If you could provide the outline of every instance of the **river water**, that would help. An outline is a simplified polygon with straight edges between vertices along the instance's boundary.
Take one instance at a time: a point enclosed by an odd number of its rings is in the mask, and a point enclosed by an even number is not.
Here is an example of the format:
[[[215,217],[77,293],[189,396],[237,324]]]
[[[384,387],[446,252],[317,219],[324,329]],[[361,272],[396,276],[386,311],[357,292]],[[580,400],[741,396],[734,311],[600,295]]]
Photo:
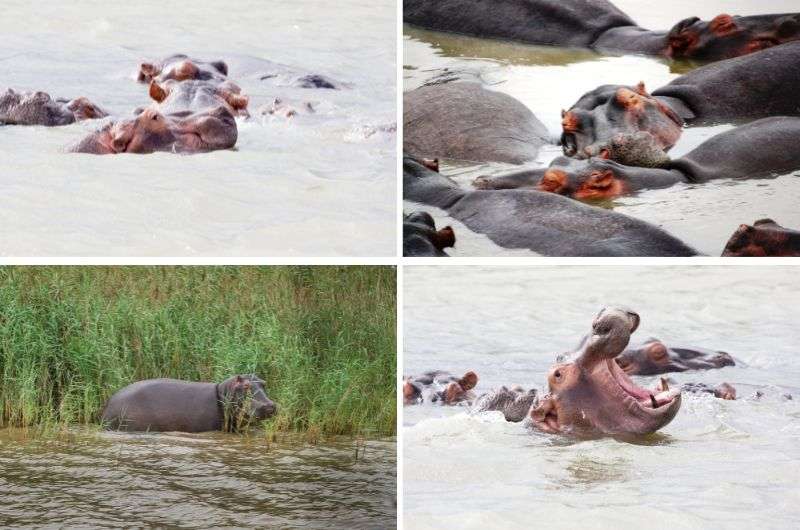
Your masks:
[[[800,365],[797,354],[800,333],[797,324],[800,290],[796,267],[606,267],[411,267],[404,273],[404,375],[437,368],[459,373],[474,369],[479,374],[478,393],[503,385],[517,384],[542,389],[557,354],[573,350],[600,308],[610,305],[624,305],[640,313],[641,324],[633,340],[654,336],[677,345],[692,345],[728,351],[738,365],[717,370],[671,374],[678,382],[732,383],[739,393],[737,401],[725,401],[706,395],[684,394],[682,407],[675,419],[658,433],[633,444],[609,438],[579,442],[525,430],[521,425],[505,422],[499,413],[468,414],[466,408],[429,405],[403,407],[405,529],[439,529],[458,521],[458,528],[620,528],[642,526],[657,528],[795,528],[800,514]],[[658,377],[636,377],[637,383],[650,387]]]
[[[126,3],[84,0],[74,2],[9,0],[2,3],[3,32],[0,36],[0,89],[43,90],[55,97],[85,96],[117,116],[130,116],[134,108],[148,104],[147,89],[132,78],[139,63],[180,52],[206,60],[228,60],[230,77],[251,97],[250,112],[278,97],[291,102],[313,102],[317,112],[288,119],[269,116],[237,121],[239,135],[235,150],[185,156],[170,154],[99,156],[66,153],[62,150],[105,122],[91,121],[63,127],[0,127],[0,196],[4,197],[0,218],[0,255],[139,256],[279,256],[394,255],[396,235],[396,4],[394,0],[325,2],[318,0],[302,0],[274,5],[256,0],[213,2],[146,0]],[[329,77],[347,86],[343,90],[297,89],[271,86],[243,73],[252,58],[266,59]]]
[[[567,109],[583,94],[603,84],[635,84],[642,80],[651,92],[691,69],[693,65],[672,63],[656,58],[632,55],[604,56],[586,50],[528,45],[421,30],[405,25],[404,30],[404,91],[416,88],[433,75],[433,71],[443,68],[476,72],[491,89],[506,93],[522,101],[546,126],[554,139],[561,133],[560,109]],[[769,178],[750,180],[722,179],[699,185],[681,184],[665,189],[643,191],[634,196],[620,198],[602,206],[645,220],[663,228],[705,254],[719,256],[728,239],[740,224],[768,216],[787,227],[800,227],[800,214],[796,206],[800,197],[800,170],[792,173]],[[690,0],[656,3],[640,0],[624,0],[613,2],[641,26],[656,30],[668,29],[684,18],[698,16],[707,20],[723,12],[743,15],[797,11],[797,2],[790,0],[771,0],[762,2],[713,0],[699,4]],[[528,251],[499,249],[484,236],[478,236],[440,210],[406,201],[403,206],[408,211],[422,208],[430,211],[439,224],[453,224],[458,244],[447,252],[454,256],[485,255],[531,255]],[[475,165],[451,162],[442,165],[442,172],[452,177],[465,188],[472,189],[470,184],[478,175],[493,175],[518,167],[495,163]],[[670,154],[674,159],[688,152],[707,139],[733,127],[724,125],[687,128]],[[543,148],[532,167],[545,166],[562,153],[560,147],[553,145]]]
[[[178,433],[151,434],[93,433],[75,431],[58,437],[32,438],[17,430],[0,430],[0,527],[89,527],[254,528],[390,528],[396,523],[396,451],[394,438],[356,443],[346,440],[311,445],[300,442],[283,442],[266,445],[263,439],[219,433],[194,435]]]

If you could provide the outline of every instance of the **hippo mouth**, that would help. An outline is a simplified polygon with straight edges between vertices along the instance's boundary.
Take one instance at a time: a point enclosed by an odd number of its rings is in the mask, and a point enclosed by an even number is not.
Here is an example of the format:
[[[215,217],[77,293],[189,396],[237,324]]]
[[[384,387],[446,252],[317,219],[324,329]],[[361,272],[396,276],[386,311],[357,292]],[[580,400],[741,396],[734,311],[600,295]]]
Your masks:
[[[657,390],[653,391],[640,387],[633,382],[624,370],[616,363],[615,359],[607,359],[606,364],[611,377],[623,394],[623,400],[630,403],[634,403],[641,409],[647,409],[653,412],[660,411],[660,409],[666,410],[675,400],[680,394],[680,388],[670,389],[663,378]]]

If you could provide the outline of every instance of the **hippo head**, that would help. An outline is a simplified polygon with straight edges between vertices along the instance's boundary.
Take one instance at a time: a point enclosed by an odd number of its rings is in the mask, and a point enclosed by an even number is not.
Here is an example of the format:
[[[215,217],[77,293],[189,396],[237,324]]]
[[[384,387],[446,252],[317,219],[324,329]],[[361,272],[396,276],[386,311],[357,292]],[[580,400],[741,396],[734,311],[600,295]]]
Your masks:
[[[6,93],[0,96],[0,122],[4,122],[26,125],[43,125],[52,126],[67,125],[75,122],[75,116],[68,108],[52,99],[46,92],[19,93],[9,88]]]
[[[800,231],[784,228],[771,219],[762,219],[754,222],[752,226],[743,223],[731,237],[724,248],[722,256],[736,256],[740,257],[747,256],[753,257],[760,256],[800,256]]]
[[[665,156],[653,154],[669,150],[677,141],[681,134],[683,121],[674,111],[646,92],[643,82],[634,87],[611,85],[602,86],[585,95],[568,111],[562,111],[562,128],[561,145],[565,156],[583,159],[595,156],[624,162],[631,165],[653,165],[638,163],[638,159],[648,160]]]
[[[727,352],[709,350],[698,348],[669,348],[660,340],[651,338],[640,346],[625,349],[615,360],[620,367],[629,375],[654,375],[672,372],[680,372],[692,370],[719,368],[736,365],[733,359]]]
[[[223,61],[206,62],[192,59],[185,55],[174,55],[156,63],[145,62],[140,64],[137,78],[139,82],[148,83],[155,79],[162,81],[171,80],[181,81],[188,80],[224,81],[228,73],[227,64]]]
[[[248,97],[241,94],[241,87],[229,81],[218,84],[214,84],[203,81],[189,81],[183,82],[172,80],[162,81],[152,80],[149,87],[149,96],[158,103],[164,103],[165,107],[169,108],[171,100],[191,99],[197,104],[203,103],[206,108],[214,107],[222,105],[226,107],[228,111],[235,115],[247,115]]]
[[[443,251],[445,248],[454,247],[456,239],[454,231],[451,226],[446,226],[437,231],[433,217],[429,213],[422,211],[416,211],[404,217],[404,237],[411,234],[422,237],[431,243],[437,251]]]
[[[84,97],[79,97],[66,102],[66,107],[73,115],[77,121],[102,118],[108,116],[108,113]]]
[[[274,415],[277,410],[275,403],[267,397],[264,385],[264,381],[253,375],[236,375],[224,381],[218,385],[218,394],[223,407],[226,425],[235,430],[252,422],[264,420]]]
[[[187,115],[183,117],[175,115],[166,116],[151,108],[144,109],[136,118],[112,123],[83,139],[72,151],[77,152],[97,154],[139,153],[150,153],[158,151],[170,151],[186,153],[193,153],[232,148],[238,136],[234,117],[222,106],[205,112]]]
[[[667,35],[667,47],[664,54],[674,59],[690,59],[702,61],[713,61],[736,57],[747,54],[800,38],[800,14],[781,14],[750,16],[745,17],[720,14],[710,21],[703,21],[696,17],[687,18],[674,26]]]
[[[605,200],[615,198],[628,192],[628,186],[624,178],[624,168],[613,161],[597,158],[592,158],[588,160],[579,160],[563,157],[557,157],[552,163],[550,167],[545,170],[537,186],[537,190],[565,195],[578,200]]]
[[[670,422],[681,406],[680,389],[664,390],[656,393],[637,386],[613,360],[627,346],[631,334],[639,325],[639,315],[631,311],[606,308],[599,313],[592,323],[592,330],[586,341],[579,357],[572,362],[558,364],[551,369],[548,376],[549,392],[530,412],[533,425],[545,432],[571,434],[582,436],[640,434],[653,433]]]
[[[442,397],[444,404],[453,404],[462,401],[468,400],[470,396],[469,391],[473,389],[477,384],[478,380],[477,374],[473,371],[469,371],[461,378],[455,381],[449,383],[443,392]]]

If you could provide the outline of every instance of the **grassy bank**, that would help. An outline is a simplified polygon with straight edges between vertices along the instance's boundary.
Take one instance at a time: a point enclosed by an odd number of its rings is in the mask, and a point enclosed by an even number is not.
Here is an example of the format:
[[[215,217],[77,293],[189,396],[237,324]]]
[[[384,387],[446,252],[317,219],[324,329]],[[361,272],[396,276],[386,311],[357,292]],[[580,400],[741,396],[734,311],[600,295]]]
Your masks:
[[[279,414],[267,424],[271,431],[301,431],[325,434],[387,435],[395,433],[396,270],[388,267],[1,267],[0,272],[0,427],[96,423],[105,400],[118,389],[137,380],[161,377],[218,382],[235,373],[255,373],[265,379],[268,393],[279,405]]]

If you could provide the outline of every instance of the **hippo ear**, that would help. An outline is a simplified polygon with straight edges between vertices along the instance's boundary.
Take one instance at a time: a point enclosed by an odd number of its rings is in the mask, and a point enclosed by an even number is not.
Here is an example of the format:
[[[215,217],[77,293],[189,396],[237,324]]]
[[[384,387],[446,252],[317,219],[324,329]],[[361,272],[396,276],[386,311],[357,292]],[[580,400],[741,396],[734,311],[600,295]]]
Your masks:
[[[168,91],[162,87],[156,82],[152,81],[150,85],[149,92],[150,97],[157,102],[162,102],[168,95]]]
[[[211,63],[210,63],[212,67],[214,67],[217,71],[226,76],[228,75],[228,68],[227,64],[223,61],[215,61]]]
[[[158,70],[154,64],[150,63],[141,63],[139,69],[138,80],[141,82],[146,82],[150,80],[158,74]]]
[[[236,375],[234,383],[237,386],[242,384],[243,380],[242,376],[240,375]]]
[[[640,81],[636,86],[636,92],[641,95],[645,96],[649,95],[646,90],[644,81]]]

